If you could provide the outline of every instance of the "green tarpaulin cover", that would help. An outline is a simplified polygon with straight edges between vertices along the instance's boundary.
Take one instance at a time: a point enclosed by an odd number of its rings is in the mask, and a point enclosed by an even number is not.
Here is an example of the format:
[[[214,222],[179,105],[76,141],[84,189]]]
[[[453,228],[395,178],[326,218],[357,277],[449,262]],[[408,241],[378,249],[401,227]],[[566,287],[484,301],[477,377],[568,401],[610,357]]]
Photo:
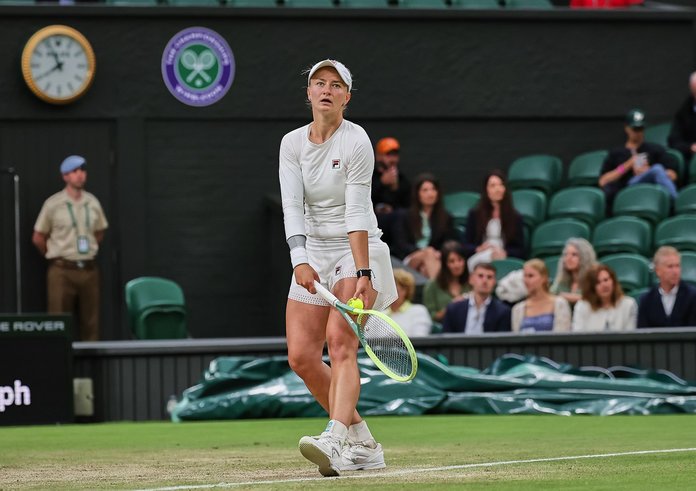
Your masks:
[[[479,414],[527,414],[590,415],[696,413],[696,385],[689,383],[666,371],[641,370],[628,367],[576,367],[539,357],[508,354],[498,359],[484,371],[460,366],[449,366],[427,355],[418,354],[419,369],[415,379],[407,383],[396,382],[383,375],[362,351],[358,359],[361,378],[361,391],[358,409],[362,415]],[[172,413],[173,421],[225,419],[326,416],[324,410],[316,403],[300,378],[290,370],[286,357],[255,358],[251,357],[221,357],[212,361],[200,383],[186,390]]]

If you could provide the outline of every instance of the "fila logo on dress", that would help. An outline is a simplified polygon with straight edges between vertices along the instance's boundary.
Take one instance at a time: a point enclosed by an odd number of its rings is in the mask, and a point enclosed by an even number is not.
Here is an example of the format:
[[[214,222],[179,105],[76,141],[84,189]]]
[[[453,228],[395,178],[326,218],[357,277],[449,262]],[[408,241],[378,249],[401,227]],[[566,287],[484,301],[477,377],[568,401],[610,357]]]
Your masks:
[[[332,169],[340,169],[341,167],[340,159],[336,159],[332,160]]]

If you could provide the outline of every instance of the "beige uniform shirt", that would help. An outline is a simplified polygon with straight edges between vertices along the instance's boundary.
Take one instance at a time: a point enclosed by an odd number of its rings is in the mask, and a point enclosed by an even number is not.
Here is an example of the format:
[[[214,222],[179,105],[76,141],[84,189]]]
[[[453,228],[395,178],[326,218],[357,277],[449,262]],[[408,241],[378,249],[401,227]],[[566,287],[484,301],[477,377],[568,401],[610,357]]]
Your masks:
[[[98,244],[94,232],[104,230],[109,226],[98,199],[90,193],[83,191],[81,199],[77,202],[70,198],[66,191],[62,190],[48,198],[44,203],[34,227],[35,231],[48,235],[46,259],[60,258],[73,261],[94,259],[98,251]],[[77,243],[80,236],[87,237],[89,247],[87,253],[79,253]]]

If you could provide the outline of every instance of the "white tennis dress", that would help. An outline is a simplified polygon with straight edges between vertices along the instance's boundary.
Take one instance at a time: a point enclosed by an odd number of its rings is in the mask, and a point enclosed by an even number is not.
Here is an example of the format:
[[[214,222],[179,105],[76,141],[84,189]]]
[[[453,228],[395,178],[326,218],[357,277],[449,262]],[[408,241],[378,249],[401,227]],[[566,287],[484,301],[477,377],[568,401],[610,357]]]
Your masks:
[[[357,275],[347,233],[354,231],[367,231],[373,287],[379,292],[373,309],[381,310],[392,304],[397,296],[388,246],[380,239],[382,233],[377,224],[371,201],[371,182],[374,166],[374,158],[370,140],[363,128],[345,119],[336,131],[325,143],[315,144],[309,140],[309,124],[292,131],[283,137],[280,148],[279,173],[286,239],[299,235],[305,236],[308,262],[318,273],[322,283],[331,290],[340,279]],[[317,294],[311,294],[296,283],[293,276],[288,298],[302,302],[317,305],[329,305]]]

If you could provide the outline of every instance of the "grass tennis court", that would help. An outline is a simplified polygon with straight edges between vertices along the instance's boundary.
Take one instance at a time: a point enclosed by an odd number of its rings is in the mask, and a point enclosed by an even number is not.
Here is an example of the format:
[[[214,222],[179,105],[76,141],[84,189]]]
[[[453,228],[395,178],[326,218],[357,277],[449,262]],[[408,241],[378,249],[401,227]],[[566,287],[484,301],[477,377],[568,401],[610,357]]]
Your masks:
[[[372,429],[385,448],[386,470],[345,473],[341,478],[321,478],[312,465],[301,457],[295,445],[302,434],[319,434],[325,419],[246,420],[177,424],[162,422],[0,428],[0,489],[146,489],[181,486],[206,486],[197,489],[394,489],[600,489],[623,490],[650,489],[696,489],[696,417],[691,415],[661,416],[568,417],[548,416],[436,416],[368,418]],[[512,463],[505,462],[669,449],[673,452]]]

